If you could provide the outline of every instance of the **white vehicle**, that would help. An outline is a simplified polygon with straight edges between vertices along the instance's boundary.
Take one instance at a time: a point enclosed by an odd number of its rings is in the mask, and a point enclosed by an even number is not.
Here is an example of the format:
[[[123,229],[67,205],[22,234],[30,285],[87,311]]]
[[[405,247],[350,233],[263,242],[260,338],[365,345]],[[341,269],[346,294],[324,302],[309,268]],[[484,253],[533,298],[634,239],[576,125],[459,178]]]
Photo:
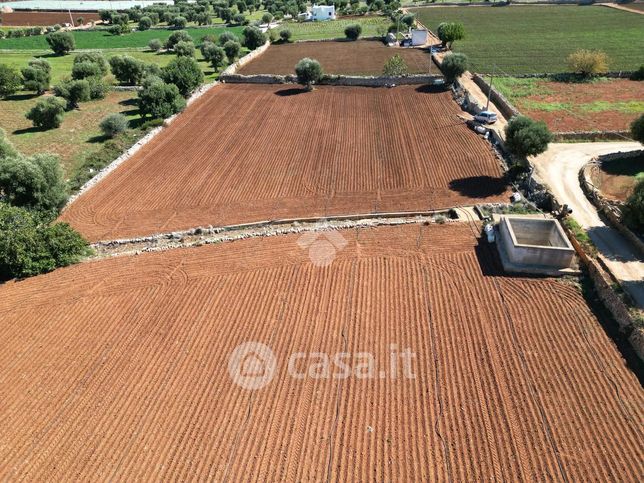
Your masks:
[[[474,119],[479,122],[485,124],[491,124],[496,122],[497,120],[497,114],[493,112],[489,111],[482,111],[474,116]]]

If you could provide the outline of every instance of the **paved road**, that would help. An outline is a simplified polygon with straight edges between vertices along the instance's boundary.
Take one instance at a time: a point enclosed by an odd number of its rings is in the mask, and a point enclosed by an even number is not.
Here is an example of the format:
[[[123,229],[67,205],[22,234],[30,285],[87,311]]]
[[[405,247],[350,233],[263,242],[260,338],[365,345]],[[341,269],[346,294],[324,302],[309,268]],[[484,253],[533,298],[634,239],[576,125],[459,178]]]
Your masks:
[[[599,143],[579,143],[551,144],[547,152],[532,160],[538,177],[547,184],[559,202],[568,204],[573,210],[572,216],[585,228],[598,249],[600,255],[616,278],[621,282],[624,288],[633,298],[640,308],[644,308],[644,263],[634,247],[616,230],[606,225],[591,202],[587,199],[580,186],[578,174],[583,165],[598,155],[622,151],[629,151],[643,148],[638,142],[601,142]]]

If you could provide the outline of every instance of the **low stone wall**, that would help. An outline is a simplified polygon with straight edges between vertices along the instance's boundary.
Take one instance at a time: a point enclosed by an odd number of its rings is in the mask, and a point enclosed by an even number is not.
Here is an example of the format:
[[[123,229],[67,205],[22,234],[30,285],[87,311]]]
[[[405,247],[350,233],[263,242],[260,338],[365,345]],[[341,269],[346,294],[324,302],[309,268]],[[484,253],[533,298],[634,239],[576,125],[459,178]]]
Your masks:
[[[472,79],[476,85],[480,88],[484,94],[490,93],[490,99],[504,116],[507,119],[520,114],[519,110],[514,106],[497,90],[488,83],[478,74],[473,74]]]
[[[599,190],[592,184],[591,171],[596,163],[608,162],[612,160],[639,156],[643,150],[635,150],[637,151],[612,153],[597,158],[584,166],[579,173],[579,178],[580,184],[586,196],[601,213],[605,215],[611,225],[633,244],[640,254],[644,257],[644,241],[628,228],[621,220],[621,210],[615,204],[604,198]]]
[[[567,73],[528,73],[524,74],[511,74],[513,75],[496,74],[501,77],[528,78],[553,78],[555,81],[558,77],[562,80],[566,78],[573,78],[575,74]],[[605,73],[599,74],[595,77],[620,78],[629,78],[633,71],[611,71]]]
[[[220,76],[220,80],[222,75],[234,74],[241,68],[265,52],[271,44],[270,45],[270,41],[266,41],[265,44],[252,51],[240,59],[236,62],[230,65],[222,72]]]
[[[601,140],[624,140],[624,136],[630,136],[629,131],[574,131],[570,132],[557,132],[553,133],[555,142],[567,141],[588,140],[596,141]]]
[[[588,274],[592,281],[598,296],[602,303],[611,314],[621,330],[626,332],[632,331],[628,340],[642,361],[644,359],[644,329],[635,326],[635,321],[628,308],[624,302],[616,292],[614,288],[615,280],[610,276],[610,272],[602,266],[599,261],[588,257],[574,236],[564,227],[564,229],[581,260],[587,268]]]
[[[432,84],[440,82],[443,78],[441,75],[434,75],[423,74],[419,75],[413,75],[396,77],[374,76],[345,76],[341,75],[335,76],[327,75],[318,83],[319,85],[381,87],[396,85],[415,85]],[[293,75],[272,75],[266,74],[252,75],[230,74],[222,74],[220,77],[221,82],[230,83],[271,84],[290,84],[297,83],[297,77]]]

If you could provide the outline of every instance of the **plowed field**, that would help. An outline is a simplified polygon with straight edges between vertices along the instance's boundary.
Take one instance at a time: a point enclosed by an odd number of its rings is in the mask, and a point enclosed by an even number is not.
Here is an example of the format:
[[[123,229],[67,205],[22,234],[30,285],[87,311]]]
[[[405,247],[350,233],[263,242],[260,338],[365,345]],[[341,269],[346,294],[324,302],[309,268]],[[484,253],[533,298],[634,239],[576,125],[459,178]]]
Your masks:
[[[354,42],[340,41],[328,42],[305,42],[275,45],[271,45],[266,52],[242,68],[239,73],[244,75],[261,74],[278,74],[283,75],[294,74],[294,68],[299,60],[306,57],[313,58],[319,61],[325,73],[329,74],[360,75],[381,75],[385,62],[396,54],[400,54],[407,65],[410,73],[427,73],[429,68],[429,56],[427,52],[418,49],[402,48],[391,48],[378,41],[363,40]],[[438,73],[438,69],[433,65],[434,73]]]
[[[223,225],[271,219],[361,213],[434,209],[481,202],[508,200],[499,164],[488,144],[469,129],[457,116],[460,111],[447,92],[426,92],[424,87],[405,86],[389,89],[337,87],[320,87],[310,94],[289,86],[245,85],[225,85],[215,87],[184,113],[165,131],[68,208],[62,217],[92,240],[123,238],[206,225]]]
[[[47,12],[25,11],[17,11],[10,13],[1,13],[1,24],[4,26],[51,26],[57,24],[72,23],[69,12]],[[74,24],[78,23],[78,19],[82,17],[85,23],[92,21],[98,21],[100,18],[97,12],[90,13],[88,12],[73,12],[72,17]]]
[[[496,257],[486,244],[478,246],[468,226],[457,224],[338,231],[348,243],[329,267],[315,267],[295,236],[275,237],[87,263],[0,288],[0,480],[159,480],[419,481],[424,480],[493,481],[635,481],[643,474],[641,421],[644,416],[644,392],[575,288],[550,279],[507,278],[498,274]],[[388,375],[383,378],[293,378],[287,369],[287,359],[292,352],[370,352],[380,367],[389,367],[390,345],[411,349],[413,379]],[[234,384],[228,373],[228,357],[237,345],[257,340],[271,347],[278,361],[274,378],[263,388],[252,392]]]

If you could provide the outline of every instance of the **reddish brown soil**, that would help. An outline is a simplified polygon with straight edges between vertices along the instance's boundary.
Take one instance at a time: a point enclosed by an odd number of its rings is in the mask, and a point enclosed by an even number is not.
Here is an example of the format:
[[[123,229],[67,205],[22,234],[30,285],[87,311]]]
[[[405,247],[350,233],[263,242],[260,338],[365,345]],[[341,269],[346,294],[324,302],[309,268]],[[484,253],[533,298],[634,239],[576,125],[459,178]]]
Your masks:
[[[644,155],[633,158],[627,158],[604,163],[600,166],[594,166],[591,172],[593,184],[599,189],[604,196],[610,199],[623,202],[627,200],[635,187],[637,175],[642,175],[644,172]]]
[[[49,26],[57,24],[71,23],[69,12],[56,12],[17,11],[10,13],[2,13],[0,16],[2,26]],[[88,23],[92,21],[98,21],[100,18],[97,12],[90,13],[88,12],[72,12],[72,17],[75,25],[80,17],[84,18],[84,23]]]
[[[641,421],[644,416],[644,392],[576,289],[550,279],[506,278],[497,271],[498,262],[487,244],[479,246],[467,224],[349,230],[340,234],[349,242],[330,266],[318,269],[298,245],[298,236],[276,237],[88,263],[0,287],[0,400],[0,480],[77,480],[342,481],[634,481],[643,473]],[[382,379],[293,379],[284,368],[292,352],[370,352],[388,370],[391,344],[414,351],[413,379],[387,377]],[[278,359],[277,376],[260,391],[247,391],[232,383],[227,370],[228,356],[239,343],[258,340],[270,346]]]
[[[625,79],[613,79],[609,81],[592,83],[566,83],[545,81],[538,83],[553,92],[547,95],[533,95],[517,101],[517,106],[521,112],[535,119],[544,120],[552,132],[589,131],[613,131],[628,130],[631,122],[643,112],[636,113],[620,112],[618,109],[594,112],[581,109],[579,105],[601,101],[613,103],[617,102],[640,101],[644,98],[644,82],[632,81]],[[566,103],[572,106],[564,110],[545,111],[531,108],[526,104],[531,101],[550,103]]]
[[[271,45],[267,51],[242,68],[239,73],[244,75],[261,74],[278,74],[283,75],[294,74],[294,68],[298,61],[306,57],[314,58],[320,62],[325,73],[332,74],[357,75],[381,75],[385,62],[396,54],[400,54],[404,58],[410,73],[427,73],[429,68],[429,54],[421,49],[401,48],[391,48],[378,41],[361,40],[353,42],[347,41],[304,42],[276,45]],[[438,71],[434,65],[434,73]]]
[[[390,89],[382,88],[320,87],[308,94],[298,87],[255,85],[222,85],[214,88],[193,105],[165,131],[68,208],[61,217],[93,241],[129,237],[209,225],[225,225],[264,220],[348,214],[435,209],[509,199],[499,164],[487,143],[469,129],[457,115],[460,111],[448,92],[428,93],[424,87],[404,86]]]

